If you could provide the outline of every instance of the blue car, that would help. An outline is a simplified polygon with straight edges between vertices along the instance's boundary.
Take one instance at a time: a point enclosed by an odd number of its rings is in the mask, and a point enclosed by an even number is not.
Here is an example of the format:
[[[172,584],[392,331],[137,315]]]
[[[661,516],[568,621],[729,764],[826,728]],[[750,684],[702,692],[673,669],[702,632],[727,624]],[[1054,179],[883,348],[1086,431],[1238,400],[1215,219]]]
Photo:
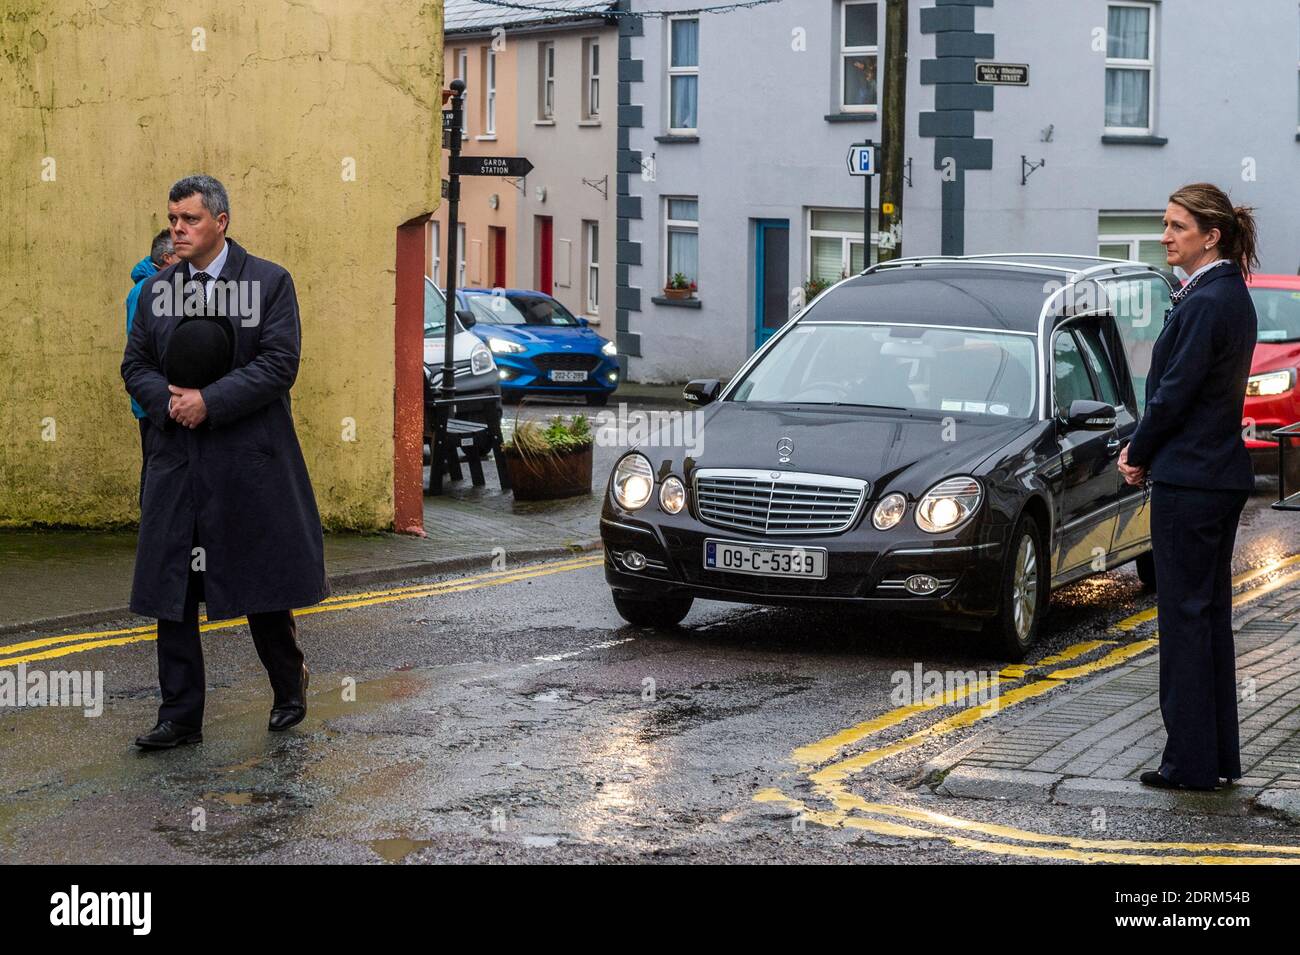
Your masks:
[[[457,290],[458,310],[468,310],[475,318],[470,330],[488,345],[498,368],[503,401],[517,400],[525,395],[563,395],[584,396],[589,405],[604,406],[619,384],[620,371],[615,344],[592,331],[587,320],[573,315],[563,304],[545,293],[530,290],[469,288]]]

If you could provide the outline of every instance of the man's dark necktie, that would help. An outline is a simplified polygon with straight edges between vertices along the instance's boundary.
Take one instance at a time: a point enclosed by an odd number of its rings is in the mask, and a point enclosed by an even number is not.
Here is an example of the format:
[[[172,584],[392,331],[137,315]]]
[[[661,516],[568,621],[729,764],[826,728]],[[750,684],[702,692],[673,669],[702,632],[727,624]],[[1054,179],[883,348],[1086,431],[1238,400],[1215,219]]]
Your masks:
[[[191,281],[199,284],[199,290],[203,297],[202,300],[204,308],[201,314],[211,314],[208,301],[207,284],[212,278],[210,274],[203,271],[197,271],[192,276]]]

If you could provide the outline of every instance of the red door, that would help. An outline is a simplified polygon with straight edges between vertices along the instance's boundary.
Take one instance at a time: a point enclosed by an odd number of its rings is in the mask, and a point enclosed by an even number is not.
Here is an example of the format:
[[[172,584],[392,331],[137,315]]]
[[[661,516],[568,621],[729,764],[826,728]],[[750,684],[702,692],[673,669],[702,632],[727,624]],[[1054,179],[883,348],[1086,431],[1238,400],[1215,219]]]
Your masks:
[[[506,288],[506,231],[504,227],[491,227],[492,251],[492,288]]]
[[[537,278],[536,289],[549,295],[553,293],[553,225],[551,217],[537,216],[536,238],[538,247],[537,264]]]

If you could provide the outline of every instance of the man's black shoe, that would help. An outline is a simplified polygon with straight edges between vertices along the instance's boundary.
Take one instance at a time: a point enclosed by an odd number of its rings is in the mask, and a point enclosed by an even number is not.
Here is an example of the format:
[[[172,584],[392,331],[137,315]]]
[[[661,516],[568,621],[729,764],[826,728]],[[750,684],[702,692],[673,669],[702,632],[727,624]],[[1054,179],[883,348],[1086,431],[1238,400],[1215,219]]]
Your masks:
[[[303,668],[301,689],[298,698],[272,707],[267,730],[275,732],[286,730],[299,723],[305,718],[306,708],[306,693],[309,683],[309,670],[304,662]]]
[[[1157,771],[1149,771],[1141,774],[1140,780],[1142,784],[1156,788],[1172,789],[1176,790],[1181,789],[1195,791],[1214,791],[1218,789],[1218,785],[1204,786],[1196,786],[1178,783],[1168,779]]]
[[[151,731],[136,738],[135,745],[143,749],[160,749],[173,748],[182,744],[202,741],[201,729],[180,724],[167,720],[162,720]]]

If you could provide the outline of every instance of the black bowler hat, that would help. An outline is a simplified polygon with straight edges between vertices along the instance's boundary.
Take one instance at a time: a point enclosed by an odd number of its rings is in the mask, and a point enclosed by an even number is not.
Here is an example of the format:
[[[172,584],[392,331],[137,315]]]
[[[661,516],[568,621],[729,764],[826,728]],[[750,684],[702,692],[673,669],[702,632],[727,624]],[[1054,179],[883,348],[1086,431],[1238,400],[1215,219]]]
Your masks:
[[[233,357],[233,332],[226,319],[192,316],[182,321],[170,336],[163,361],[164,373],[169,383],[183,388],[203,388],[221,378],[230,370]]]

